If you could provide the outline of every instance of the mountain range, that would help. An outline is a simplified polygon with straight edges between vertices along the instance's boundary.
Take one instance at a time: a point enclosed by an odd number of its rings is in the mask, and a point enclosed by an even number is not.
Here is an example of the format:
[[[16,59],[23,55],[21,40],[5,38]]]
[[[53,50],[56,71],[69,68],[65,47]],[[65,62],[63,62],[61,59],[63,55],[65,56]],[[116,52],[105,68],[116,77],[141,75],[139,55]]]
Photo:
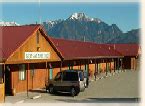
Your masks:
[[[19,26],[21,25],[15,22],[10,22],[0,21],[0,26]]]
[[[50,37],[51,36],[58,38],[61,38],[77,40],[84,41],[89,41],[99,43],[139,43],[140,31],[140,29],[131,29],[133,30],[126,32],[128,33],[123,33],[123,31],[115,24],[110,25],[106,23],[100,19],[96,18],[92,18],[88,17],[85,13],[75,13],[71,15],[71,16],[64,20],[65,19],[60,19],[56,20],[43,22],[43,26],[45,27],[46,31]]]

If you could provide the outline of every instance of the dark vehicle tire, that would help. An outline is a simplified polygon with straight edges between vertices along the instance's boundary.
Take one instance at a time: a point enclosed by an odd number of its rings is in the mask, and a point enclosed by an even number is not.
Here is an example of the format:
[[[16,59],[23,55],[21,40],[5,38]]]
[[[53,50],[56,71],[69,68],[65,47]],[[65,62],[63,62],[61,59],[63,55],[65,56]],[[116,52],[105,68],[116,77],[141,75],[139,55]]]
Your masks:
[[[46,92],[49,93],[49,88],[50,87],[46,86]]]
[[[47,88],[46,90],[47,94],[49,91]]]
[[[77,93],[75,88],[73,87],[72,87],[70,92],[72,97],[76,96],[78,93]]]
[[[53,85],[50,85],[49,88],[49,93],[52,94],[54,93],[54,89]]]

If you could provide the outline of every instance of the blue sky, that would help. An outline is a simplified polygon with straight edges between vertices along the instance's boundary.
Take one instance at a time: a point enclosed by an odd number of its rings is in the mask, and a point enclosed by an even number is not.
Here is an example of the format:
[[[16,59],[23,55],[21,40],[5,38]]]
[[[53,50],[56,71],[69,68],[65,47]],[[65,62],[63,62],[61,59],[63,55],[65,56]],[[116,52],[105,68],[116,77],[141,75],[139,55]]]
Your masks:
[[[107,23],[110,25],[113,24],[117,24],[118,27],[125,32],[129,30],[139,28],[140,26],[140,7],[139,3],[95,3],[51,3],[40,3],[40,6],[38,2],[32,3],[21,3],[15,2],[17,3],[3,3],[2,6],[2,12],[3,12],[1,21],[14,21],[20,24],[29,24],[37,22],[35,21],[39,22],[41,16],[41,21],[61,19],[65,19],[69,17],[72,13],[79,12],[83,12],[90,17],[97,18],[98,18]]]
[[[26,1],[20,0],[0,0],[0,2],[39,2],[37,1],[44,2],[138,2],[141,0],[24,0]]]

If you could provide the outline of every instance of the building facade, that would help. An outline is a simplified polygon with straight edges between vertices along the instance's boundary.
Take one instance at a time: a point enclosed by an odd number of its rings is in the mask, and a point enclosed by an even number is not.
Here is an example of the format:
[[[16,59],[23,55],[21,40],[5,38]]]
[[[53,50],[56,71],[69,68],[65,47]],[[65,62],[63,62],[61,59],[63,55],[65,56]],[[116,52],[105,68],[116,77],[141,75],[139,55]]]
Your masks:
[[[0,44],[1,50],[0,59],[0,68],[1,66],[0,75],[0,90],[5,90],[5,93],[1,94],[2,95],[7,94],[11,94],[15,95],[16,93],[23,92],[39,88],[44,88],[47,81],[54,78],[57,73],[66,69],[79,69],[83,70],[87,72],[89,77],[92,78],[99,73],[103,73],[112,72],[122,69],[131,69],[136,70],[137,66],[137,60],[139,56],[139,45],[135,44],[99,44],[88,42],[84,42],[71,40],[59,39],[48,37],[45,31],[41,25],[28,25],[24,26],[6,26],[0,27],[3,32],[2,37],[2,44]]]

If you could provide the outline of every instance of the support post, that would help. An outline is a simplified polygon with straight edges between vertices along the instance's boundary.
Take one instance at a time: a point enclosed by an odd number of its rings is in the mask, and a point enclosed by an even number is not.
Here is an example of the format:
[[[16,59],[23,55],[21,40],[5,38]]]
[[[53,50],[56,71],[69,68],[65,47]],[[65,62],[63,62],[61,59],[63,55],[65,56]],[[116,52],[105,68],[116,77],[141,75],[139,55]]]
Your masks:
[[[116,70],[116,62],[114,58],[114,73]]]
[[[70,61],[68,61],[69,65],[68,63],[68,68],[70,71]]]
[[[4,68],[3,73],[3,77],[4,79],[3,78],[4,82],[3,80],[4,86],[4,103],[5,101],[5,64],[4,62],[4,66],[3,70]]]
[[[111,60],[110,62],[110,74],[111,72]]]
[[[87,63],[88,67],[88,71],[87,69],[88,73],[89,77],[90,77],[89,66],[89,59],[88,59]]]
[[[96,58],[95,60],[95,74],[94,72],[95,81],[96,81],[97,69],[96,62]]]
[[[120,64],[119,66],[120,63],[119,61],[120,61],[118,57],[118,64],[117,65],[118,73],[120,68],[119,69]]]
[[[107,60],[106,62],[106,77],[107,75],[108,69],[107,64]]]
[[[48,79],[48,74],[47,67],[48,65],[46,60],[46,70],[45,81],[45,85],[47,83]]]
[[[80,62],[80,71],[81,69],[81,60]]]
[[[136,69],[136,59],[134,57],[134,72]]]
[[[123,69],[122,59],[120,59],[121,63],[121,71],[122,73]]]
[[[29,97],[28,90],[29,90],[28,83],[29,83],[28,80],[28,72],[29,68],[29,64],[28,62],[27,73],[27,97]]]
[[[47,71],[48,81],[50,78],[49,77],[49,73],[50,65],[49,64],[51,63],[47,63],[48,68]]]
[[[137,59],[135,57],[135,72],[137,69]]]
[[[86,66],[87,72],[87,82],[86,83],[88,88],[89,84],[89,60],[88,58]]]
[[[30,69],[32,80],[32,91],[33,89],[33,84],[34,72],[34,70],[35,72],[34,67],[36,65],[32,64],[32,68],[30,65],[31,68]]]
[[[97,76],[99,72],[98,65],[98,61],[97,63]]]
[[[60,72],[62,72],[62,59],[60,62]]]

